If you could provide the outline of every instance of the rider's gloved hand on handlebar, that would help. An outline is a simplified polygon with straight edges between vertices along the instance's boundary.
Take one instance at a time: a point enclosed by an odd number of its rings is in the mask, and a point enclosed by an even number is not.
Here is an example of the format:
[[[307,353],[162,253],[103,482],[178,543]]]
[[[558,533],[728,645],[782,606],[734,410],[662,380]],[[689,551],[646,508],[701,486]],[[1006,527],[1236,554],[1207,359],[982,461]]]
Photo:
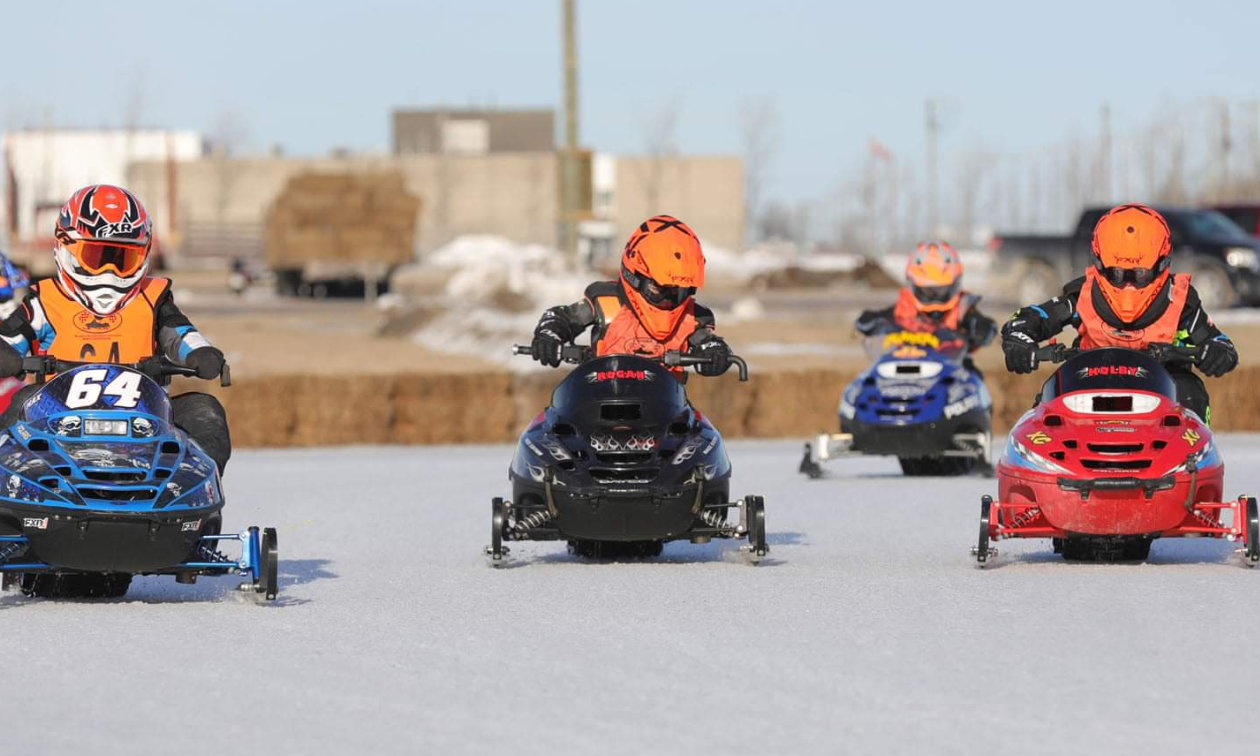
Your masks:
[[[1022,374],[1031,373],[1038,367],[1037,351],[1038,343],[1033,337],[1019,331],[1009,331],[1003,335],[1002,348],[1005,356],[1006,366],[1009,371]]]
[[[535,361],[550,367],[558,367],[562,362],[562,347],[577,335],[568,315],[563,307],[555,307],[544,312],[536,327],[531,345],[531,356]]]
[[[23,357],[19,354],[7,344],[0,343],[0,377],[15,377],[23,374]]]
[[[699,374],[710,377],[723,375],[729,368],[731,352],[729,345],[722,339],[706,328],[700,328],[688,339],[689,351],[693,356],[706,358],[710,362],[696,365],[696,369]]]
[[[1238,363],[1238,355],[1232,344],[1227,340],[1222,340],[1218,337],[1203,344],[1201,355],[1198,364],[1199,369],[1206,375],[1210,377],[1219,377],[1232,370]]]
[[[865,336],[871,335],[887,325],[887,318],[879,312],[870,310],[866,310],[860,314],[855,323],[855,329],[861,334]]]
[[[219,376],[222,372],[225,360],[222,352],[217,348],[210,346],[203,346],[192,350],[184,360],[185,365],[197,371],[197,377],[206,380],[212,379]]]

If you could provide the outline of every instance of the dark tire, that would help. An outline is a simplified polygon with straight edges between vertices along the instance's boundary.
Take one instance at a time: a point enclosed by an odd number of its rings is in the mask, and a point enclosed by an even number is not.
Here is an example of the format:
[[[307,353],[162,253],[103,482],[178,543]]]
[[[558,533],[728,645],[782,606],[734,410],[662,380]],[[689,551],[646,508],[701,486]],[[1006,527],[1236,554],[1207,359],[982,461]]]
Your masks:
[[[1245,509],[1246,521],[1245,537],[1246,541],[1245,555],[1248,565],[1252,566],[1260,560],[1260,512],[1257,503],[1257,498],[1247,496]]]
[[[271,601],[276,599],[278,595],[278,539],[276,529],[268,527],[262,530],[260,549],[260,564],[261,580],[256,590],[264,595],[266,600]]]
[[[1016,287],[1016,300],[1020,302],[1043,302],[1060,293],[1062,285],[1062,277],[1052,266],[1044,262],[1036,260],[1028,260],[1024,266],[1024,270]]]
[[[764,498],[759,496],[750,496],[745,498],[745,504],[747,508],[748,530],[747,535],[748,541],[753,553],[757,557],[764,557],[768,551]]]
[[[133,575],[121,573],[31,573],[23,575],[20,588],[26,596],[55,599],[111,599],[125,597],[132,580]]]
[[[1149,556],[1152,539],[1141,537],[1129,538],[1063,538],[1061,552],[1064,559],[1070,561],[1105,562],[1132,561],[1145,561]]]
[[[990,522],[992,502],[992,497],[984,494],[981,501],[981,513],[977,546],[975,555],[978,563],[982,566],[988,562],[990,543]]]
[[[897,457],[905,475],[912,477],[953,477],[971,474],[975,465],[975,458],[967,457]]]
[[[1143,561],[1148,560],[1153,539],[1145,538],[1140,538],[1124,542],[1121,548],[1121,559],[1125,561]]]
[[[1199,294],[1201,304],[1205,311],[1212,312],[1228,308],[1237,303],[1238,295],[1230,276],[1229,270],[1222,264],[1210,258],[1194,257],[1181,267],[1193,277],[1195,291]]]
[[[491,560],[497,563],[502,561],[503,555],[503,538],[507,525],[507,506],[502,498],[497,497],[492,500],[492,522],[490,552]]]

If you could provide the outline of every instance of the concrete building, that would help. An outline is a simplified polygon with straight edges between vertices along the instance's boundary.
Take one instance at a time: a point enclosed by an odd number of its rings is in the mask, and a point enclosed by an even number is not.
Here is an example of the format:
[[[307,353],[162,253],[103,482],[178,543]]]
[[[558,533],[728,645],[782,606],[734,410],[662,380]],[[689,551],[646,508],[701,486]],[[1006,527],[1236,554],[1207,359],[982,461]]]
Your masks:
[[[494,110],[462,109],[426,109],[422,110],[395,110],[392,115],[392,148],[395,155],[431,154],[438,153],[465,155],[511,152],[554,152],[554,113],[550,109]]]
[[[205,152],[202,136],[192,131],[140,130],[36,130],[9,132],[4,135],[3,149],[8,181],[4,181],[4,226],[14,247],[38,245],[51,238],[56,216],[67,198],[80,187],[95,183],[126,184],[128,165],[136,161],[159,161],[165,166],[169,161],[198,160]],[[168,214],[164,206],[150,203],[147,207],[156,219]],[[166,230],[159,224],[159,233]]]
[[[136,162],[129,171],[128,184],[148,203],[161,207],[172,200],[167,187],[173,185],[179,226],[174,233],[181,243],[169,254],[173,264],[194,264],[236,257],[261,257],[264,220],[270,207],[291,177],[303,173],[338,173],[389,170],[403,173],[407,190],[422,201],[415,242],[418,253],[431,250],[462,234],[497,234],[522,243],[555,244],[557,208],[556,154],[547,152],[470,155],[428,154],[399,157],[355,157],[343,159],[308,159],[274,158],[244,159],[209,158],[174,164],[173,184],[167,181],[170,167],[164,162]]]

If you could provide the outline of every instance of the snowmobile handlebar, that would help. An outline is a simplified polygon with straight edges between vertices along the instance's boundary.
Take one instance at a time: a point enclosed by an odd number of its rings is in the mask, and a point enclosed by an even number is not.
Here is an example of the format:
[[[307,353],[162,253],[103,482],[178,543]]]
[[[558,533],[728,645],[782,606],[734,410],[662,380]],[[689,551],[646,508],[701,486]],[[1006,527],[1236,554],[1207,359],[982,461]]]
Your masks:
[[[23,372],[36,376],[38,382],[42,382],[50,374],[66,372],[81,366],[111,364],[70,361],[61,360],[47,355],[36,355],[23,358]],[[159,358],[151,358],[135,363],[111,363],[119,366],[135,370],[155,379],[171,376],[197,377],[197,371],[193,368],[175,363]],[[225,362],[219,376],[220,384],[223,388],[231,386],[230,366]]]
[[[1203,350],[1202,345],[1192,346],[1177,345],[1168,343],[1152,343],[1147,345],[1145,352],[1161,363],[1178,362],[1197,364],[1201,358]],[[1081,349],[1063,344],[1051,344],[1038,348],[1036,355],[1038,362],[1053,363],[1060,363],[1080,353]]]
[[[666,352],[654,360],[668,367],[682,367],[713,364],[713,358],[684,354],[675,350]],[[561,361],[570,364],[577,364],[587,361],[590,357],[590,351],[588,347],[575,344],[566,344],[561,347]],[[728,364],[736,366],[739,374],[739,381],[748,381],[748,370],[746,362],[743,358],[730,353],[727,357]],[[533,354],[530,346],[514,345],[512,354],[529,356]]]

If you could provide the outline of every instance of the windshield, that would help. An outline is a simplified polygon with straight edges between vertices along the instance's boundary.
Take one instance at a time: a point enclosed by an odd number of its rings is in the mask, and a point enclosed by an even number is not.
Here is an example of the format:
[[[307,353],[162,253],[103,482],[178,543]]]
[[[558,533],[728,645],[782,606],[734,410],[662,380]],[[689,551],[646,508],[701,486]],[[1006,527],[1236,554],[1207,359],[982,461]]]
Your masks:
[[[869,336],[864,340],[864,348],[869,358],[873,360],[884,358],[913,360],[933,357],[958,362],[966,355],[966,342],[957,332],[946,329],[942,329],[934,333],[925,333],[897,330]]]
[[[166,393],[157,383],[136,371],[116,365],[103,364],[90,366],[82,366],[56,376],[39,391],[26,407],[25,416],[28,423],[70,411],[119,410],[155,416],[169,422],[170,418],[170,404]]]
[[[673,421],[687,410],[687,399],[681,383],[659,363],[639,357],[624,355],[610,355],[580,364],[554,389],[552,397],[552,406],[565,417],[588,428],[597,425],[640,423],[665,424]]]
[[[1243,229],[1223,214],[1216,211],[1199,211],[1184,214],[1181,219],[1187,227],[1191,237],[1197,239],[1229,241],[1242,243],[1250,245],[1254,241]]]
[[[1134,390],[1158,394],[1176,402],[1176,391],[1172,379],[1163,366],[1150,356],[1142,352],[1118,348],[1102,348],[1082,352],[1066,361],[1042,388],[1042,401],[1050,401],[1062,395],[1079,391],[1101,391]]]

